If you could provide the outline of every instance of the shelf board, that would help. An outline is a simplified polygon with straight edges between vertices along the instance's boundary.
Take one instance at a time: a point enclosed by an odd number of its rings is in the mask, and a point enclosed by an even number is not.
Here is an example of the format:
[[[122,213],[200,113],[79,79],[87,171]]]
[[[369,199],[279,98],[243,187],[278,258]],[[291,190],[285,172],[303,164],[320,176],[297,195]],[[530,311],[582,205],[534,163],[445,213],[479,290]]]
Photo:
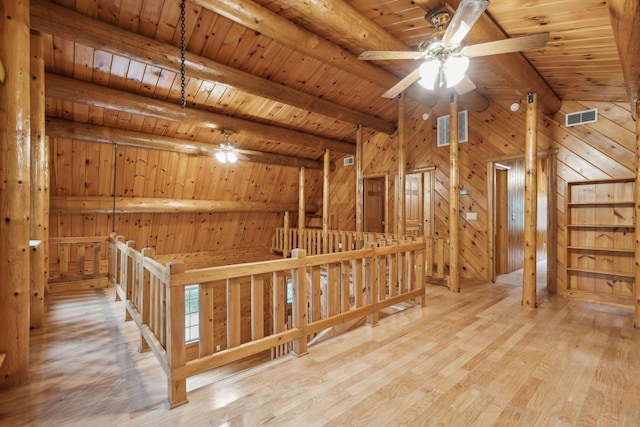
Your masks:
[[[594,247],[572,246],[568,246],[567,249],[578,250],[594,251],[603,252],[617,252],[622,253],[635,254],[635,250],[631,248],[616,248]]]
[[[571,267],[567,267],[567,272],[577,272],[595,274],[599,275],[603,275],[623,277],[635,279],[635,274],[631,272],[612,271],[592,269],[581,268]]]
[[[568,289],[563,294],[564,296],[581,301],[601,304],[625,309],[634,310],[633,297],[626,297],[602,294],[572,289]]]
[[[600,201],[598,202],[569,202],[566,204],[570,207],[581,207],[602,206],[625,206],[632,207],[636,204],[632,201]]]
[[[569,228],[635,228],[635,224],[567,224],[568,229]]]

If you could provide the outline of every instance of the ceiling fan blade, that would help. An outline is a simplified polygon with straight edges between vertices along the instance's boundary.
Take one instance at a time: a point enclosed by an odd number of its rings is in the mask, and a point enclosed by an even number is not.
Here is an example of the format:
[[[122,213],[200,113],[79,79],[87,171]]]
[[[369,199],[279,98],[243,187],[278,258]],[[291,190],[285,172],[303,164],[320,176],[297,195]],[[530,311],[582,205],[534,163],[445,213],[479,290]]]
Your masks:
[[[446,30],[442,40],[444,46],[450,48],[458,47],[471,28],[486,9],[489,3],[489,0],[462,0],[458,8],[451,19]]]
[[[424,58],[424,52],[402,51],[363,51],[358,57],[359,60],[386,60],[409,59],[420,59]]]
[[[507,39],[484,43],[469,46],[465,46],[461,51],[461,54],[468,57],[477,57],[497,54],[501,54],[515,52],[545,47],[550,36],[548,32],[536,34],[526,36]]]
[[[420,79],[419,67],[412,72],[387,91],[382,95],[385,99],[386,98],[392,99],[396,97],[410,86],[415,82]]]
[[[475,90],[476,87],[472,80],[465,74],[461,82],[458,83],[454,88],[455,92],[459,95],[463,95],[474,90]]]

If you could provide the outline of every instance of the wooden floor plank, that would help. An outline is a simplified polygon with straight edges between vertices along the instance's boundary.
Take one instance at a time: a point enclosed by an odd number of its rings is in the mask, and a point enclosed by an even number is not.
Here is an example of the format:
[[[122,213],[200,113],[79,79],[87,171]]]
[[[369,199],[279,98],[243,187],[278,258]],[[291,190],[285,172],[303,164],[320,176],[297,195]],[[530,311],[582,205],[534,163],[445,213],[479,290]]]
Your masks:
[[[309,354],[301,358],[287,357],[239,371],[217,370],[187,380],[189,404],[170,410],[166,406],[166,377],[152,353],[138,353],[139,335],[133,322],[124,322],[124,303],[114,301],[112,288],[48,295],[44,327],[32,331],[30,379],[27,384],[0,392],[0,425],[114,425],[123,426],[224,425],[320,426],[345,425],[380,426],[401,425],[504,426],[519,425],[640,425],[640,331],[632,329],[633,313],[623,309],[601,306],[540,293],[538,310],[521,308],[521,288],[497,284],[466,286],[461,294],[452,294],[444,287],[428,286],[426,308],[414,307],[381,319],[378,327],[364,326],[309,347]]]

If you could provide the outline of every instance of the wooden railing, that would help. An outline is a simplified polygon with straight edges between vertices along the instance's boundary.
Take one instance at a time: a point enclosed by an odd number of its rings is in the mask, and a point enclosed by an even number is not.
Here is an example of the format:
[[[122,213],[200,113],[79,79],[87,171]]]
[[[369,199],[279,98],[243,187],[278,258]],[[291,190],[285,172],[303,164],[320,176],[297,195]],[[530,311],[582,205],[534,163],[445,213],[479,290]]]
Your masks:
[[[77,282],[73,285],[74,289],[86,288],[99,286],[99,281],[103,279],[105,287],[108,268],[108,236],[97,236],[95,237],[53,237],[49,239],[49,276],[48,283],[50,292],[59,292],[67,289],[70,282]]]
[[[124,300],[129,318],[134,320],[141,332],[141,350],[152,349],[169,378],[168,402],[172,408],[187,402],[186,378],[291,342],[294,354],[300,356],[306,354],[308,339],[318,332],[345,322],[366,317],[367,324],[376,325],[380,310],[404,301],[417,300],[424,306],[424,262],[426,246],[423,240],[380,247],[370,243],[367,248],[338,253],[309,256],[301,249],[293,250],[292,258],[190,270],[185,270],[182,261],[170,261],[164,266],[154,260],[153,248],[136,251],[134,242],[124,242],[124,237],[111,237],[109,276],[120,299]],[[199,314],[200,334],[197,343],[185,343],[185,286],[199,284]],[[193,357],[188,361],[186,345],[198,345]],[[225,314],[219,325],[211,321],[221,309]],[[288,315],[292,319],[290,328],[285,327]],[[288,287],[294,292],[287,295]]]
[[[330,230],[325,233],[319,229],[303,229],[278,227],[272,240],[271,252],[281,254],[285,258],[289,256],[294,248],[306,249],[308,255],[323,254],[350,251],[364,246],[369,243],[383,244],[386,242],[399,240],[396,235],[387,233],[361,233],[359,237],[355,231],[346,231]],[[432,236],[424,236],[419,239],[424,239],[426,244],[425,273],[426,277],[448,281],[448,238]],[[407,240],[414,241],[419,238],[411,236]],[[360,246],[356,243],[360,241]]]

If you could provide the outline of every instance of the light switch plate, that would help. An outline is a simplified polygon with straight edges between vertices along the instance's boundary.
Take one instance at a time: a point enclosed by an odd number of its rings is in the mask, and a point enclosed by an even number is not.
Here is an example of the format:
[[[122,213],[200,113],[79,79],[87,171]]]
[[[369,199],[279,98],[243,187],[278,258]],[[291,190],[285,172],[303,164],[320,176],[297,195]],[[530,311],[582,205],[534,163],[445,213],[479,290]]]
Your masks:
[[[477,213],[475,212],[467,212],[466,215],[466,219],[469,220],[477,220]]]

